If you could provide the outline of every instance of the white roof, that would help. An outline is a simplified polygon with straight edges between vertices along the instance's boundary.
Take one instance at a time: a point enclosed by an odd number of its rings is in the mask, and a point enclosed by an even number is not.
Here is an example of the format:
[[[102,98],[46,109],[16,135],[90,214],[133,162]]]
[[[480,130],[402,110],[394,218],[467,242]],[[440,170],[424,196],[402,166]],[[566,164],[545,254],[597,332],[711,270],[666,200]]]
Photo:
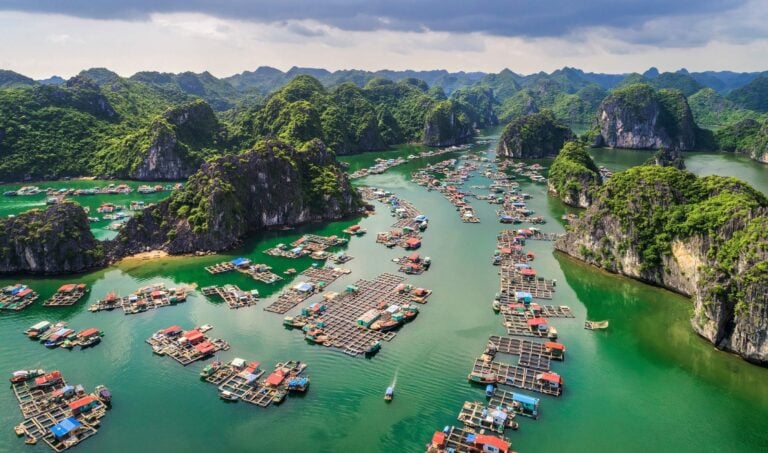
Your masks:
[[[244,367],[246,362],[245,359],[239,358],[234,358],[231,363],[231,365],[239,368]]]

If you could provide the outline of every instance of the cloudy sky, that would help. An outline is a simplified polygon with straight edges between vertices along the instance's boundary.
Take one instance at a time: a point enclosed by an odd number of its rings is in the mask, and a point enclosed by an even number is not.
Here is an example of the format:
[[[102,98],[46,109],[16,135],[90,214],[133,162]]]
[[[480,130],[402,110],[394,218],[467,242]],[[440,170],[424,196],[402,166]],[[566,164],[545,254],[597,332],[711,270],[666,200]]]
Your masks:
[[[664,71],[681,68],[752,71],[768,69],[768,0],[757,0],[281,0],[0,0],[0,68],[14,70],[39,79],[55,74],[68,77],[87,67],[107,67],[125,76],[141,70],[209,72],[221,77],[267,65],[286,70],[293,66],[323,67],[329,69],[437,69],[496,72],[506,67],[520,73],[550,71],[567,65],[597,72],[641,72],[653,65]]]

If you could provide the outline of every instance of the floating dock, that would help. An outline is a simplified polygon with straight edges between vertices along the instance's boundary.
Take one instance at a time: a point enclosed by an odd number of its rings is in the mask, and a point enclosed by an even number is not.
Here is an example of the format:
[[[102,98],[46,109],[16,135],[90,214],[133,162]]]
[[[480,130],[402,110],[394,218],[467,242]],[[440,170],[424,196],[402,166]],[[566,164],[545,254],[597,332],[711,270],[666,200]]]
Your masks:
[[[555,345],[560,343],[542,343],[516,338],[500,336],[490,336],[488,343],[487,352],[491,353],[495,352],[512,355],[531,354],[545,356],[552,360],[564,360],[564,347],[560,348]]]
[[[549,372],[544,372],[525,367],[510,365],[494,361],[489,361],[478,358],[475,362],[469,379],[473,382],[477,382],[485,384],[492,383],[491,380],[498,384],[505,385],[554,396],[560,396],[562,392],[562,380],[559,375]]]
[[[306,325],[302,330],[308,341],[338,349],[352,356],[374,353],[381,345],[381,341],[390,341],[396,334],[393,330],[398,329],[416,316],[419,312],[411,303],[425,303],[432,291],[406,285],[403,278],[389,273],[379,275],[374,281],[359,280],[346,288],[343,293],[327,300],[322,304],[318,303],[314,305],[318,310],[305,310]]]
[[[222,286],[211,286],[202,288],[201,293],[207,297],[215,296],[220,298],[226,302],[230,309],[235,309],[247,307],[254,305],[258,302],[258,292],[250,291],[244,291],[235,285],[229,284]]]
[[[196,361],[204,359],[219,351],[230,349],[230,345],[224,340],[209,337],[205,335],[198,329],[184,331],[178,326],[172,326],[157,332],[145,341],[151,345],[154,353],[158,355],[162,355],[170,357],[182,365],[186,366]]]
[[[275,247],[268,249],[264,253],[273,256],[296,259],[308,255],[312,255],[318,259],[322,259],[321,254],[331,247],[342,245],[348,242],[347,238],[343,238],[336,236],[322,236],[311,234],[306,234],[289,245],[283,244],[279,244]]]
[[[343,275],[350,273],[350,271],[345,269],[328,267],[310,267],[299,274],[298,283],[283,291],[272,304],[263,309],[267,311],[280,314],[284,314],[318,292],[322,292],[327,286]]]
[[[468,427],[476,429],[489,430],[503,435],[506,429],[517,429],[518,425],[514,420],[516,414],[507,412],[505,409],[493,406],[487,407],[483,403],[466,401],[462,407],[457,418],[461,422]]]
[[[5,287],[0,290],[0,311],[20,311],[27,307],[37,300],[39,297],[38,293],[34,291],[26,285],[18,283],[17,284]]]
[[[296,361],[281,362],[276,365],[273,372],[265,379],[259,380],[265,373],[258,362],[247,362],[242,359],[237,358],[228,364],[215,363],[207,366],[201,374],[205,381],[217,386],[220,398],[230,401],[241,401],[262,407],[281,403],[290,392],[307,392],[310,382],[309,377],[302,374],[306,368],[306,364]]]
[[[511,452],[511,445],[507,439],[492,435],[480,434],[471,428],[465,427],[446,426],[443,431],[436,431],[426,449],[427,453],[470,453],[493,452],[497,453],[504,452]]]
[[[539,418],[539,399],[522,394],[495,388],[488,402],[489,407],[499,407],[505,409],[507,412],[535,419]]]
[[[67,284],[60,287],[54,295],[43,303],[43,306],[72,306],[85,296],[88,291],[87,285],[83,283],[77,284]]]
[[[89,311],[95,312],[102,311],[109,311],[119,308],[123,310],[126,315],[131,314],[135,314],[158,308],[174,305],[186,301],[188,288],[184,287],[180,288],[172,288],[167,290],[164,284],[160,283],[140,288],[139,290],[128,296],[121,297],[114,293],[110,293],[103,299],[98,301],[89,307]]]
[[[67,385],[61,373],[57,371],[45,374],[44,370],[34,370],[34,373],[25,379],[21,377],[12,381],[12,388],[24,420],[15,428],[17,435],[25,437],[27,443],[35,443],[41,440],[57,453],[75,446],[97,433],[100,421],[106,414],[112,396],[104,386],[99,386],[93,393],[87,394],[82,386]]]

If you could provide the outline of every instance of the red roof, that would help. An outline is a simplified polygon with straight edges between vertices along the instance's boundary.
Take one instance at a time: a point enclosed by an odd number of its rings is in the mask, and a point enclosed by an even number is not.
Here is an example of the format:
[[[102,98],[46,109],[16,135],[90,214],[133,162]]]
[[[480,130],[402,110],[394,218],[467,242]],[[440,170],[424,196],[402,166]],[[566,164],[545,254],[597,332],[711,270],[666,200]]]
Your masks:
[[[28,288],[20,292],[16,295],[17,298],[21,298],[24,297],[32,292],[32,290]]]
[[[162,333],[166,334],[178,332],[182,330],[180,326],[176,325],[174,325],[163,330]]]
[[[525,276],[534,276],[536,275],[536,271],[533,269],[525,268],[520,270],[520,273]]]
[[[74,284],[65,284],[67,285],[62,285],[58,290],[58,292],[72,292],[76,287],[76,285]]]
[[[284,375],[282,371],[278,370],[269,375],[265,381],[267,385],[276,386],[280,385],[284,379]]]
[[[420,257],[418,253],[415,252],[410,255],[409,254],[408,260],[412,261],[417,262],[419,261]]]
[[[549,372],[546,372],[539,375],[539,379],[542,380],[562,385],[562,378],[558,374]]]
[[[210,342],[206,341],[199,344],[195,345],[195,349],[199,352],[202,353],[208,353],[214,350],[215,346]]]
[[[187,338],[188,342],[194,343],[198,342],[204,339],[204,336],[200,331],[196,330],[193,330],[182,333],[183,337]]]
[[[83,407],[87,406],[97,400],[93,397],[94,396],[88,395],[86,396],[81,398],[71,403],[69,403],[69,408],[74,411]]]
[[[562,344],[555,342],[547,342],[543,345],[547,348],[561,350],[565,350],[565,346]]]
[[[420,240],[417,238],[413,237],[406,239],[406,245],[411,246],[417,246],[421,244]]]
[[[530,326],[546,325],[547,323],[546,319],[544,318],[533,318],[527,320],[527,325]]]
[[[501,249],[501,253],[506,254],[510,254],[512,253],[512,249],[508,247],[502,247]]]
[[[155,290],[151,292],[151,297],[154,298],[159,298],[163,295],[162,291],[156,290]]]
[[[100,333],[99,329],[95,328],[91,328],[84,330],[77,335],[80,338],[86,338]]]
[[[475,445],[489,445],[497,448],[500,452],[507,453],[509,448],[509,443],[497,437],[488,435],[479,435],[479,434],[475,436]]]
[[[432,444],[439,447],[442,447],[445,441],[445,437],[446,437],[445,433],[441,431],[436,431],[433,436],[432,440]]]
[[[77,288],[82,290],[86,289],[87,285],[83,283],[79,283],[81,284],[77,284]]]
[[[417,296],[423,296],[427,294],[428,292],[426,289],[422,288],[417,288],[412,292]]]

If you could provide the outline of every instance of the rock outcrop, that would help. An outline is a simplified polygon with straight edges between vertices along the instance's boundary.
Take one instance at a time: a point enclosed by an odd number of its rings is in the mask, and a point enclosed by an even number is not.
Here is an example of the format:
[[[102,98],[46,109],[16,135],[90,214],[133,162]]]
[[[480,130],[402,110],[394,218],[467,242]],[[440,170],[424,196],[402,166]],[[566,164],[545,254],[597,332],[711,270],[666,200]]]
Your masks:
[[[673,148],[664,148],[657,151],[651,161],[651,163],[660,166],[668,166],[676,168],[683,171],[685,168],[684,158],[682,153],[679,149]]]
[[[135,148],[124,151],[135,154],[135,160],[126,177],[138,180],[177,180],[186,179],[198,169],[206,155],[212,154],[222,129],[211,107],[203,101],[197,101],[170,109],[153,122],[134,144]]]
[[[596,139],[595,145],[616,148],[643,149],[677,148],[684,151],[696,148],[696,139],[699,131],[685,97],[679,91],[663,89],[657,91],[645,84],[632,84],[615,90],[599,106],[597,116],[600,132]]]
[[[555,157],[566,141],[574,139],[575,135],[568,127],[559,123],[552,112],[549,109],[517,118],[508,124],[504,129],[497,147],[497,154],[501,157],[531,159]]]
[[[206,163],[189,180],[184,188],[156,206],[145,209],[142,214],[130,220],[110,246],[110,256],[116,258],[148,250],[164,250],[174,255],[199,251],[221,251],[231,248],[247,235],[273,227],[290,226],[311,222],[335,220],[360,213],[362,205],[358,194],[351,186],[345,173],[340,169],[334,155],[319,141],[311,141],[301,151],[279,141],[266,141],[258,144],[254,149],[238,155],[227,155]]]
[[[690,296],[693,301],[692,327],[696,332],[722,349],[733,351],[751,362],[768,365],[768,223],[768,200],[760,193],[736,179],[714,176],[699,178],[690,173],[669,167],[641,166],[614,175],[600,189],[593,204],[556,245],[557,249],[593,265]]]
[[[719,130],[715,134],[715,138],[719,149],[726,151],[749,155],[753,159],[759,162],[768,163],[768,122],[762,122],[752,119],[745,119],[734,124],[728,126]]]
[[[106,261],[103,245],[96,240],[91,232],[87,216],[83,208],[74,203],[64,202],[41,210],[35,209],[14,217],[0,220],[0,273],[21,273],[46,274],[77,273],[105,265]]]
[[[430,146],[449,146],[464,143],[473,137],[475,132],[469,115],[467,114],[459,103],[451,100],[438,102],[426,115],[423,136],[423,144]]]
[[[557,197],[566,204],[575,207],[587,208],[592,204],[593,196],[602,180],[599,170],[587,152],[585,146],[576,142],[567,142],[560,152],[550,168],[548,175],[548,192]]]

